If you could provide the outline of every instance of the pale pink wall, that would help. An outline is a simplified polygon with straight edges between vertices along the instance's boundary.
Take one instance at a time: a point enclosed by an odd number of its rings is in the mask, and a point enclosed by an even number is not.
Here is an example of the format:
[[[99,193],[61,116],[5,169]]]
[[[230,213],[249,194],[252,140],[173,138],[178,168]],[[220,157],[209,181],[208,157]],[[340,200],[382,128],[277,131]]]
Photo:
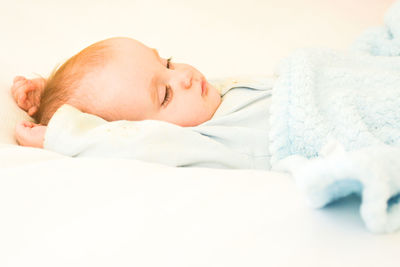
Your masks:
[[[384,13],[395,0],[208,0],[115,0],[111,1],[101,0],[13,0],[3,4],[0,9],[0,30],[2,34],[0,54],[1,63],[7,66],[0,75],[28,74],[35,72],[45,75],[53,70],[54,66],[91,43],[112,36],[127,36],[135,38],[159,50],[160,54],[165,57],[173,56],[175,61],[193,64],[208,76],[223,76],[239,74],[259,74],[272,73],[277,63],[295,49],[307,46],[326,47],[334,49],[346,49],[366,28],[382,25]]]
[[[396,0],[314,0],[315,4],[321,4],[327,7],[331,8],[333,13],[341,12],[345,17],[351,17],[355,22],[359,22],[365,24],[382,24],[382,17],[376,14],[383,14],[388,8]]]

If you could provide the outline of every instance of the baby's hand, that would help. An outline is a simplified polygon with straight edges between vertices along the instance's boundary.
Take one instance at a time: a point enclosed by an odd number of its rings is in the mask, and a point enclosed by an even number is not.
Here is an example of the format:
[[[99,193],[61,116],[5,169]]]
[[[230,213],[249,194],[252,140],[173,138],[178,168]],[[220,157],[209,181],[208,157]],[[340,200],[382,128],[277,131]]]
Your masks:
[[[19,145],[32,147],[43,148],[44,139],[47,128],[46,126],[41,125],[26,121],[24,121],[16,125],[15,132],[16,138]]]
[[[16,76],[14,79],[13,84],[11,88],[12,95],[15,101],[21,109],[27,112],[30,117],[35,114],[39,107],[40,103],[40,98],[45,86],[45,79],[41,78],[38,78],[30,80],[22,76]]]

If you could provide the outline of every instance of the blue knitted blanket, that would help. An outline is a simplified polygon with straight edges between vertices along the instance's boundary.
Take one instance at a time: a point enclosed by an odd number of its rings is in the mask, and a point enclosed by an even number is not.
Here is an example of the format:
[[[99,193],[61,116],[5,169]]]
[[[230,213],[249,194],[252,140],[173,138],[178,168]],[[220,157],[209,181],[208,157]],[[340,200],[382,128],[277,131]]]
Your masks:
[[[400,196],[400,1],[397,1],[385,15],[385,26],[365,31],[349,51],[334,51],[327,49],[303,49],[296,51],[281,63],[276,74],[280,75],[274,86],[271,109],[271,123],[270,146],[273,169],[291,172],[299,185],[305,192],[312,206],[322,207],[338,199],[354,193],[362,198],[361,215],[368,229],[378,233],[391,232],[400,228],[400,205],[397,200]]]

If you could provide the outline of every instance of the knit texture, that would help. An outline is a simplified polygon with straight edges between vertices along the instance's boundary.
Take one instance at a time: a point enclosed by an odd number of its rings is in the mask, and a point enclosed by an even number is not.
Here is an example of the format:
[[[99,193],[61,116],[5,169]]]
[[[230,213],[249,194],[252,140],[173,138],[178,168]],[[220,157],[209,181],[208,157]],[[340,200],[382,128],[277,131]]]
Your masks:
[[[342,52],[325,49],[303,49],[296,51],[281,63],[278,69],[279,78],[274,86],[271,109],[270,150],[272,154],[272,169],[291,172],[296,182],[305,193],[311,206],[318,208],[351,194],[358,194],[361,198],[361,215],[368,229],[377,233],[387,233],[400,229],[400,47],[400,0],[392,6],[385,16],[385,26],[367,31],[357,40],[350,51]]]
[[[384,19],[384,25],[380,27],[375,27],[368,29],[362,34],[360,36],[352,46],[351,49],[353,52],[362,53],[379,56],[400,56],[400,1],[396,1],[393,5],[386,13]]]
[[[318,156],[318,152],[327,141],[328,137],[337,139],[346,149],[351,150],[382,143],[398,145],[400,141],[400,59],[396,57],[379,57],[367,55],[360,55],[323,49],[302,49],[294,53],[282,63],[279,69],[279,77],[274,86],[271,109],[271,118],[270,149],[273,155],[272,163],[294,154],[299,154],[309,158]]]

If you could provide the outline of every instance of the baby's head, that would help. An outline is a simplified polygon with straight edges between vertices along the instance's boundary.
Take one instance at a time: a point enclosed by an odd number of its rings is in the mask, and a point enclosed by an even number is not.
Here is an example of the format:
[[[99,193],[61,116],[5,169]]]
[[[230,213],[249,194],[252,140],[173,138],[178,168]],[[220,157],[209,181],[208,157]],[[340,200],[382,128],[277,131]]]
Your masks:
[[[47,81],[45,89],[42,95],[39,109],[34,117],[42,124],[47,124],[54,112],[64,103],[72,105],[84,112],[94,114],[109,121],[122,120],[140,120],[151,119],[165,121],[183,126],[193,126],[203,123],[211,118],[221,102],[220,94],[205,78],[198,70],[188,64],[175,63],[158,55],[157,51],[133,39],[127,38],[111,38],[94,44],[86,48],[70,59],[54,72]]]

